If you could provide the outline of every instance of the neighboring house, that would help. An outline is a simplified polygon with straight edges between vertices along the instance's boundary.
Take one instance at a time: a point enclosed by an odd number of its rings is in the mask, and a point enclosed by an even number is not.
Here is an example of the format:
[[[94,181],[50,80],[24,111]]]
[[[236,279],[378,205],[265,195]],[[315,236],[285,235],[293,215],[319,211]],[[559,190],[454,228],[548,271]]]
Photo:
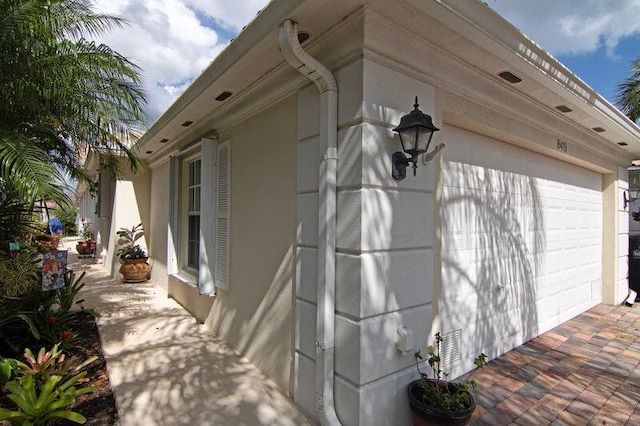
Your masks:
[[[137,199],[137,215],[145,225],[153,263],[152,278],[187,309],[270,377],[312,416],[333,419],[333,403],[342,424],[398,425],[410,423],[406,386],[416,375],[412,351],[426,346],[435,331],[443,332],[445,365],[454,377],[470,369],[473,357],[484,350],[492,359],[599,303],[619,304],[627,295],[628,214],[623,201],[629,163],[640,154],[640,129],[557,61],[478,0],[330,0],[324,1],[276,0],[268,5],[144,135],[138,145],[150,171],[114,191],[112,210],[133,209],[133,193]],[[393,129],[412,108],[414,96],[439,129],[431,146],[446,145],[428,164],[418,161],[417,175],[396,182],[391,176],[391,155],[402,147]],[[399,328],[410,336],[403,352],[397,350]]]
[[[127,164],[123,164],[124,175],[117,180],[112,177],[109,171],[102,166],[99,154],[89,154],[84,162],[87,173],[95,183],[95,191],[90,191],[87,183],[80,183],[76,191],[76,198],[78,202],[78,230],[82,230],[83,221],[90,223],[96,239],[96,257],[104,265],[109,268],[112,276],[117,276],[119,264],[115,255],[117,248],[117,239],[116,232],[123,227],[131,228],[141,222],[146,230],[149,225],[150,187],[149,189],[150,177],[149,172],[137,174],[130,172]],[[148,238],[139,242],[146,251]],[[122,161],[126,162],[124,156]]]

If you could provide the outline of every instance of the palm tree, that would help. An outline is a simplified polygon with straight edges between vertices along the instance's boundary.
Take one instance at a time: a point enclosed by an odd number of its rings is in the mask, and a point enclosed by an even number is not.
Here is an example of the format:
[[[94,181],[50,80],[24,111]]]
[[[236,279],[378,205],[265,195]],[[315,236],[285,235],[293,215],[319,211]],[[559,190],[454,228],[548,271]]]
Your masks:
[[[640,57],[631,64],[631,76],[618,85],[617,103],[620,110],[628,116],[632,121],[637,122],[640,117]]]
[[[107,46],[90,40],[123,23],[121,19],[108,15],[96,14],[91,9],[89,0],[0,0],[0,178],[30,206],[38,199],[47,198],[64,202],[64,187],[60,170],[77,180],[88,180],[83,168],[83,162],[89,152],[98,152],[116,173],[120,162],[113,160],[123,155],[127,157],[133,170],[137,170],[139,163],[131,148],[136,128],[140,129],[145,117],[142,106],[145,101],[138,67]]]

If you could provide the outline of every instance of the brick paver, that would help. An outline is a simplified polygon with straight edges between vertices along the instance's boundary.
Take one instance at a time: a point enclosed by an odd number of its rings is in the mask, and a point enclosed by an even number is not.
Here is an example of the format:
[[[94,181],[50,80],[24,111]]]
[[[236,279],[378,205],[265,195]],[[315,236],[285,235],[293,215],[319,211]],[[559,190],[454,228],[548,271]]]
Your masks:
[[[478,407],[471,422],[472,425],[616,425],[640,425],[640,303],[632,307],[601,304],[494,360],[483,370],[473,375],[479,386],[475,394]]]

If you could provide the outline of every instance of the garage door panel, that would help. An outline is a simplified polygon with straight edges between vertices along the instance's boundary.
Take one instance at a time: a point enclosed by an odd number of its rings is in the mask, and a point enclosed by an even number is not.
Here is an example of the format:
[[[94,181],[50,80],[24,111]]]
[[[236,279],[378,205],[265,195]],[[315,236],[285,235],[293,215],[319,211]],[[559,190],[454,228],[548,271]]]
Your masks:
[[[450,142],[443,158],[442,177],[442,312],[444,328],[453,327],[453,323],[471,325],[481,315],[494,331],[506,325],[504,312],[524,312],[522,318],[507,320],[512,336],[525,335],[531,330],[548,330],[601,301],[602,220],[602,176],[594,172],[459,129],[447,127],[445,131]],[[503,341],[504,347],[515,347],[523,341]],[[524,157],[528,161],[515,161]]]

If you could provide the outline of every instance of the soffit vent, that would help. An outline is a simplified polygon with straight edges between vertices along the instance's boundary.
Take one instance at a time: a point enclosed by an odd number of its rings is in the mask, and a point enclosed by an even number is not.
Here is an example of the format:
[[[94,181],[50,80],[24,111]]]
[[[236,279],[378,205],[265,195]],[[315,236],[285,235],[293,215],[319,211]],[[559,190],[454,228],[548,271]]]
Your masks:
[[[306,41],[311,38],[311,35],[307,32],[299,32],[297,35],[298,41],[301,45],[302,44]]]
[[[165,138],[163,139],[162,140],[161,138],[160,143],[164,143],[168,142],[169,139]]]
[[[605,129],[601,127],[595,127],[591,129],[594,131],[600,133],[605,132]]]
[[[441,348],[442,366],[442,370],[446,372],[450,371],[451,367],[452,366],[460,361],[461,357],[461,329],[460,329],[442,336],[443,339]]]
[[[232,92],[226,91],[225,91],[221,93],[214,99],[217,101],[223,101],[227,99],[231,96],[232,96]]]
[[[626,142],[618,142],[617,144],[620,146],[626,146],[629,144]]]
[[[566,113],[572,112],[572,109],[565,105],[559,105],[555,107],[555,108],[561,112]]]
[[[182,123],[181,126],[186,127],[188,127],[192,125],[193,123],[193,121],[186,121]]]
[[[149,154],[153,153],[153,151],[149,150],[148,150],[144,153]]]
[[[497,75],[506,81],[512,84],[514,84],[518,83],[522,81],[522,79],[513,73],[509,71],[504,71],[500,73]]]

